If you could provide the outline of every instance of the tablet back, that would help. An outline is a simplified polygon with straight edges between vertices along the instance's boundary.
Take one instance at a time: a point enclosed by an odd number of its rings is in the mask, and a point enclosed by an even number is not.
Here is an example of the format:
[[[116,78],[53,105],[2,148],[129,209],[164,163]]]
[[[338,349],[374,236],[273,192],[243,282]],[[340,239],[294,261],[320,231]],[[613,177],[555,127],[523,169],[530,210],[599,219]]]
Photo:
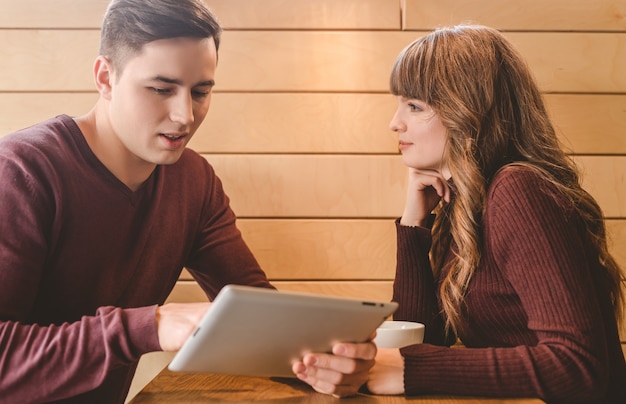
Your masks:
[[[305,352],[329,352],[334,342],[360,342],[368,340],[378,326],[395,311],[398,303],[366,301],[362,300],[273,290],[244,286],[229,285],[222,289],[192,335],[188,339],[169,365],[169,370],[263,376],[275,376],[294,377],[291,369],[292,361],[300,359]]]

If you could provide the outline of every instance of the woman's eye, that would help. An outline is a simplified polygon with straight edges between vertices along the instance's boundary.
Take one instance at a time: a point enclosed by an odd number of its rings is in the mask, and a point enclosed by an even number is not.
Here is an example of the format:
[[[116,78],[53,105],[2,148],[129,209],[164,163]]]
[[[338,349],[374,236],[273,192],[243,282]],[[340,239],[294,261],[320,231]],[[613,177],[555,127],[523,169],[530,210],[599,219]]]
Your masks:
[[[408,105],[411,111],[414,112],[420,111],[423,109],[418,106],[418,105],[411,103],[408,104]]]

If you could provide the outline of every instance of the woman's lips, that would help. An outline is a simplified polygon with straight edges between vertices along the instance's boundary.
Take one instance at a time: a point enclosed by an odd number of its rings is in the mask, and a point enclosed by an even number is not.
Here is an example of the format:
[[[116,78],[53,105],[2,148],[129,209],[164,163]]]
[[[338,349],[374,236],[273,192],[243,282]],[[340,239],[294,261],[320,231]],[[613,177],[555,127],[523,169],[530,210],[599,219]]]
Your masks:
[[[411,146],[413,144],[409,142],[399,141],[398,148],[401,150],[405,149]]]

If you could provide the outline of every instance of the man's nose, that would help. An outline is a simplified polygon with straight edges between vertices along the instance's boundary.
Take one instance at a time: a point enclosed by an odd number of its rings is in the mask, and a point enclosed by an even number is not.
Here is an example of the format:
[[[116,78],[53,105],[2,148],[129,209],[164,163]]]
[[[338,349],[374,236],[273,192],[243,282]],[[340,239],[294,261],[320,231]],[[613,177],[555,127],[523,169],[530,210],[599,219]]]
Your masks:
[[[181,94],[174,98],[172,104],[170,112],[170,119],[174,122],[180,123],[182,125],[188,125],[194,122],[193,105],[193,101],[191,95],[185,94]]]

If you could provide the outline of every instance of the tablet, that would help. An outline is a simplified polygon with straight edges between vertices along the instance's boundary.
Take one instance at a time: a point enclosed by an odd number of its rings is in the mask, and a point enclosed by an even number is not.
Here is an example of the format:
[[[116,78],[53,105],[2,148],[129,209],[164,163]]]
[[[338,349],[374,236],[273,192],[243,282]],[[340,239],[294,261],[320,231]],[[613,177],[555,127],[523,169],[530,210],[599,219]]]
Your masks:
[[[397,309],[397,302],[383,302],[282,291],[247,286],[229,285],[221,290],[196,329],[176,354],[168,367],[171,371],[182,371],[261,376],[295,377],[291,369],[292,363],[308,352],[329,352],[335,342],[362,342],[368,340],[379,325]]]

